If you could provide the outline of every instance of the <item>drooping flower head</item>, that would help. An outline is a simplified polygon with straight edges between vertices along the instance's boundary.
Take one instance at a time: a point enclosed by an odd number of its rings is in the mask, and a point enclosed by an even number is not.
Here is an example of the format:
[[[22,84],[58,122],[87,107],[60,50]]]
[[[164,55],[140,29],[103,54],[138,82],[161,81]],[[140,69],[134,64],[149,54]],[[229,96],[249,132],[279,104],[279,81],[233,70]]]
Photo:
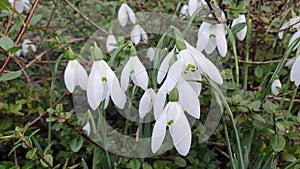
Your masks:
[[[108,35],[106,42],[106,49],[108,53],[109,51],[109,53],[113,51],[113,50],[117,48],[115,45],[117,44],[117,43],[116,39],[114,35],[110,34],[111,35]]]
[[[281,83],[279,79],[278,79],[274,80],[274,81],[271,86],[271,90],[274,95],[277,96],[279,94],[279,90],[278,89],[282,87]]]
[[[16,0],[16,4],[15,9],[16,7],[17,12],[22,13],[24,10],[24,8],[29,9],[30,9],[30,5],[31,7],[29,0]],[[13,7],[14,0],[9,0],[9,1]]]
[[[298,87],[300,84],[300,54],[296,59],[292,67],[290,75],[290,78],[292,82],[295,82],[295,85]]]
[[[246,23],[246,20],[245,15],[239,15],[238,18],[234,19],[232,23],[232,26],[230,27],[233,27],[238,24],[245,23]],[[245,37],[247,32],[247,26],[244,26],[246,27],[242,27],[244,28],[238,32],[237,31],[237,35],[238,39],[242,41],[242,39],[243,41]]]
[[[147,43],[148,39],[147,34],[143,28],[138,24],[136,24],[131,32],[131,41],[136,45],[138,45],[139,44],[141,39],[146,43]]]
[[[29,40],[28,39],[24,39],[23,43],[22,44],[22,49],[19,49],[16,53],[15,52],[16,56],[20,56],[22,52],[23,57],[24,56],[26,56],[28,52],[28,49],[31,49],[32,52],[36,52],[36,50],[37,50],[35,45]]]
[[[76,86],[80,86],[83,90],[86,90],[87,88],[87,83],[88,75],[84,67],[79,63],[75,57],[73,52],[72,49],[69,49],[67,53],[68,55],[70,60],[69,60],[66,68],[64,74],[64,81],[67,88],[70,93],[73,93],[75,89]]]
[[[131,47],[131,51],[130,55],[131,55],[128,61],[124,67],[122,72],[121,75],[121,85],[123,90],[125,91],[127,90],[130,79],[132,80],[134,84],[138,86],[144,90],[146,90],[148,86],[148,75],[146,70],[144,66],[141,62],[137,56],[136,50],[134,46],[132,44]]]
[[[133,23],[131,24],[135,24],[136,22],[136,18],[134,13],[132,9],[125,3],[123,3],[120,7],[118,13],[118,20],[120,24],[120,25],[124,27],[127,23],[128,22],[128,18],[129,16],[129,20]]]
[[[106,108],[107,107],[109,102],[109,98],[111,98],[114,104],[119,108],[124,108],[126,101],[126,96],[123,90],[121,89],[120,84],[117,77],[108,64],[103,59],[103,54],[100,49],[100,48],[95,45],[96,46],[91,48],[91,53],[95,60],[93,63],[92,67],[91,72],[88,78],[87,91],[87,96],[89,104],[93,110],[97,109],[97,108],[103,100],[105,100],[105,104],[104,108]]]

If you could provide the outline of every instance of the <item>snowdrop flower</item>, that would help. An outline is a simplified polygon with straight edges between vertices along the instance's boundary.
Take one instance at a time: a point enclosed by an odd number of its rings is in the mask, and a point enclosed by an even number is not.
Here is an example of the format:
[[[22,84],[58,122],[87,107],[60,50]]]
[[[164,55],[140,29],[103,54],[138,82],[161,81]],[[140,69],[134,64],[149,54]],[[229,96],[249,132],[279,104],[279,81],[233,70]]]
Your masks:
[[[121,75],[121,86],[124,91],[126,91],[128,87],[129,81],[131,79],[135,85],[139,86],[140,87],[144,90],[146,90],[148,86],[148,75],[146,70],[144,66],[141,62],[137,56],[136,51],[134,46],[132,44],[131,49],[131,55],[128,61],[124,67],[122,72]]]
[[[151,88],[149,89],[147,89],[144,93],[140,101],[139,106],[139,115],[142,120],[145,116],[147,114],[151,111],[153,104],[154,99],[155,97],[155,93],[153,89]]]
[[[74,58],[74,55],[71,49],[67,52],[69,52],[70,59],[65,70],[64,75],[64,81],[67,88],[70,93],[73,93],[76,86],[80,86],[83,90],[86,90],[87,88],[87,83],[88,75],[86,71],[82,65]]]
[[[204,5],[206,5],[208,4],[204,1],[206,0],[201,0],[199,3],[198,0],[189,0],[188,5],[188,10],[189,16],[192,16],[197,10],[199,8]]]
[[[95,111],[100,104],[105,98],[105,103],[104,107],[105,109],[108,105],[110,96],[113,102],[117,107],[121,109],[124,108],[126,101],[126,96],[123,90],[121,89],[120,84],[117,77],[106,62],[106,61],[102,60],[103,56],[103,55],[100,49],[95,45],[96,46],[91,48],[91,52],[95,59],[95,60],[92,66],[91,72],[88,78],[87,90],[87,94],[88,102],[92,109]]]
[[[293,28],[299,29],[300,27],[300,17],[298,16],[297,16],[293,18],[289,20],[289,21],[282,25],[282,26],[279,31],[278,35],[281,40],[283,36],[283,31],[288,28],[292,26],[293,26]]]
[[[146,57],[151,61],[153,61],[155,54],[155,48],[150,47],[147,51]]]
[[[83,130],[87,131],[88,135],[90,135],[91,127],[90,128],[90,123],[88,121],[87,123],[83,128]]]
[[[117,43],[116,39],[114,35],[108,35],[106,42],[106,48],[109,53],[113,51],[113,50],[117,48],[115,45],[117,44]]]
[[[202,54],[202,53],[185,41],[186,48],[180,51],[177,56],[177,60],[170,67],[170,63],[173,57],[173,60],[175,55],[174,52],[175,48],[168,54],[162,62],[158,72],[157,81],[160,84],[166,75],[167,75],[165,82],[167,92],[171,91],[174,87],[178,81],[180,77],[184,76],[190,80],[201,80],[201,72],[207,75],[218,84],[222,84],[223,80],[219,71],[213,63]],[[194,84],[195,90],[198,95],[200,94],[201,84],[195,85],[195,81]]]
[[[16,0],[16,5],[15,7],[18,13],[22,13],[24,10],[24,8],[29,9],[30,9],[30,5],[31,7],[29,0]],[[15,0],[9,0],[9,1],[13,7],[14,1]]]
[[[134,24],[136,23],[136,18],[134,13],[132,9],[125,3],[123,3],[119,9],[118,14],[118,20],[121,26],[123,27],[127,24],[128,20],[128,16],[129,18],[133,25]]]
[[[290,75],[290,78],[292,82],[295,82],[295,85],[298,87],[300,84],[300,54],[296,59],[292,67]]]
[[[22,44],[22,49],[18,50],[15,54],[17,55],[15,56],[20,56],[22,52],[23,57],[24,56],[26,56],[28,52],[29,47],[33,52],[37,52],[35,51],[37,50],[34,44],[31,43],[33,42],[29,41],[31,40],[25,39]]]
[[[233,27],[238,24],[242,23],[246,23],[246,20],[245,15],[239,15],[238,18],[234,19],[232,23],[232,26],[230,27]],[[247,30],[247,26],[246,26],[241,30],[237,33],[237,35],[238,39],[242,41],[242,39],[243,41],[246,35]]]
[[[168,126],[172,138],[173,144],[178,152],[182,155],[184,156],[188,154],[191,144],[191,130],[190,125],[184,113],[184,111],[180,104],[177,102],[169,102],[162,113],[162,116],[158,119],[157,120],[154,126],[151,139],[151,148],[153,153],[157,152],[161,146],[164,140],[166,132],[166,127]]]
[[[154,107],[154,116],[156,120],[153,131],[151,145],[152,152],[157,152],[161,145],[164,139],[166,131],[166,127],[169,126],[171,136],[175,147],[180,154],[185,156],[188,152],[190,148],[191,142],[191,131],[190,126],[183,111],[187,111],[189,114],[198,119],[200,118],[200,106],[198,98],[192,87],[182,78],[180,78],[176,86],[169,94],[169,98],[170,102],[163,108],[166,98],[165,100],[166,93],[165,95],[162,87],[155,98]]]
[[[141,39],[146,43],[147,43],[148,39],[147,34],[142,27],[138,24],[136,24],[131,32],[131,41],[136,45],[138,45]]]
[[[227,51],[227,45],[226,34],[227,34],[223,24],[211,24],[204,22],[203,22],[200,27],[198,33],[197,49],[198,49],[201,51],[205,50],[208,54],[212,53],[215,49],[217,47],[219,54],[223,57],[226,55]]]
[[[273,95],[277,96],[279,93],[278,89],[282,87],[281,83],[279,79],[278,79],[274,80],[274,81],[271,86],[271,90],[273,94]]]

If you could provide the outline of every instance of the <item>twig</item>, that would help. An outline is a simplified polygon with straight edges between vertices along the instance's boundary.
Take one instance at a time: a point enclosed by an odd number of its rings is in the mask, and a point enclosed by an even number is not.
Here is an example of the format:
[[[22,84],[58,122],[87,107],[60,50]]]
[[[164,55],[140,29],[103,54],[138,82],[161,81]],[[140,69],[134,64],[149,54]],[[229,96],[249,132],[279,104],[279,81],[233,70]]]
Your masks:
[[[45,51],[41,53],[37,56],[31,61],[26,65],[25,66],[21,68],[22,69],[18,71],[25,71],[27,69],[33,64],[37,61],[41,59],[47,52],[48,51]]]
[[[4,36],[7,36],[10,29],[10,27],[14,13],[14,11],[13,9],[9,18],[5,33],[4,32]],[[14,10],[16,6],[16,0],[14,0],[13,5]]]
[[[53,167],[45,158],[44,156],[37,151],[36,152],[35,154],[44,162],[45,162],[45,163],[48,167],[52,169]],[[22,141],[26,147],[27,147],[31,150],[34,148],[31,146],[30,145],[27,141],[26,139],[22,139]]]
[[[282,97],[274,96],[269,96],[266,98],[272,99],[276,101],[281,101],[282,99]],[[284,98],[283,101],[287,102],[291,102],[291,99],[287,98]],[[298,103],[299,104],[300,103],[300,99],[294,99],[294,103]]]
[[[27,28],[34,13],[35,9],[36,9],[39,2],[39,0],[36,0],[27,18],[23,27],[22,28],[21,32],[19,34],[15,43],[16,46],[20,43],[21,39],[23,36]],[[7,66],[13,56],[13,55],[11,52],[8,57],[5,61],[5,62],[0,70],[0,75],[1,75]]]
[[[105,30],[103,29],[90,19],[84,14],[73,4],[68,0],[66,0],[66,1],[70,7],[78,13],[81,17],[94,26],[100,31],[106,34],[110,34]]]

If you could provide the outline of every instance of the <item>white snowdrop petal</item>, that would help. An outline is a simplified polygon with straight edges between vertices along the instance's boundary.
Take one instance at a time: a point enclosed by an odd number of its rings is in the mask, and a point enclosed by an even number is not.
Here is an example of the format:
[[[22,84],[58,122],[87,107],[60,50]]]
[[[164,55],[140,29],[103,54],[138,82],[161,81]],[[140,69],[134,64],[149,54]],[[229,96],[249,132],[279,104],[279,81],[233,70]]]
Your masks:
[[[298,87],[300,84],[300,54],[296,59],[292,67],[290,75],[290,78],[292,82],[295,82],[295,85]]]
[[[181,15],[187,15],[188,13],[188,6],[187,5],[183,5],[181,11]]]
[[[87,131],[88,135],[90,135],[91,127],[90,128],[90,123],[88,122],[83,128],[83,130]]]
[[[133,24],[137,23],[136,22],[136,18],[134,13],[132,9],[126,4],[126,10],[130,20],[132,23]]]
[[[164,59],[161,64],[159,68],[157,78],[157,82],[160,84],[165,77],[169,69],[169,66],[171,58],[174,56],[174,51],[175,47]]]
[[[118,20],[121,26],[124,27],[127,23],[128,22],[127,7],[126,8],[127,4],[123,3],[120,7],[118,13]]]
[[[217,45],[216,42],[216,38],[210,38],[210,39],[205,47],[205,51],[207,54],[211,54],[215,49]]]
[[[189,45],[188,46],[188,47],[195,57],[194,58],[196,61],[198,65],[199,69],[209,76],[212,80],[219,84],[222,84],[223,82],[222,76],[221,75],[219,71],[215,65],[208,59],[199,51],[195,48]]]
[[[141,36],[143,41],[146,43],[147,43],[148,39],[147,33],[145,31],[141,26],[140,28]]]
[[[227,44],[226,35],[224,34],[220,31],[216,31],[216,40],[218,51],[223,58],[226,55],[227,51]]]
[[[184,64],[181,60],[177,60],[170,68],[168,72],[168,74],[165,82],[166,84],[166,88],[168,92],[172,90],[175,86],[179,79],[181,77],[184,70]]]
[[[170,125],[169,129],[172,137],[173,143],[176,149],[181,155],[186,156],[188,153],[190,149],[192,136],[191,133],[191,129],[188,121],[183,111],[179,113],[179,116],[175,122],[174,120],[174,123]]]
[[[210,33],[209,28],[209,24],[208,24],[204,22],[203,22],[200,27],[198,31],[197,47],[198,50],[202,51],[204,50],[206,46],[209,41],[209,37]]]
[[[22,13],[24,9],[24,5],[22,1],[16,1],[16,9],[18,13]]]
[[[167,119],[165,112],[156,122],[153,129],[151,140],[151,149],[153,153],[156,153],[158,151],[162,144],[164,140],[166,132],[167,120]]]
[[[154,117],[156,120],[159,119],[162,114],[162,112],[163,112],[166,100],[166,93],[160,88],[157,93],[154,97],[153,104],[154,113]]]
[[[120,86],[118,79],[115,74],[110,68],[107,64],[106,65],[108,68],[107,73],[108,79],[107,84],[108,82],[108,87],[111,98],[114,103],[118,108],[123,109],[125,105],[126,101],[126,96],[124,92]]]
[[[108,106],[110,100],[110,96],[108,91],[105,98],[105,101],[104,108],[105,110]]]
[[[140,25],[139,27],[139,25],[135,25],[132,31],[131,32],[131,41],[136,45],[138,45],[140,41],[141,37]]]
[[[74,60],[70,60],[67,65],[66,69],[64,73],[64,78],[65,84],[69,92],[72,93],[74,91],[76,84],[75,70],[76,66],[76,61]]]
[[[84,90],[86,90],[87,89],[88,75],[84,67],[76,60],[75,59],[76,63],[76,68],[75,72],[76,80],[79,86]]]
[[[117,48],[117,47],[113,45],[117,44],[117,42],[114,35],[108,35],[106,42],[106,48],[108,52],[112,52],[113,50]]]
[[[281,88],[282,86],[280,80],[276,79],[276,81],[275,79],[271,86],[271,90],[274,95],[277,96],[279,93],[278,88]]]
[[[130,57],[128,61],[124,67],[122,72],[121,75],[121,86],[124,92],[125,91],[126,91],[128,87],[129,81],[130,76],[131,68],[132,57]]]
[[[97,69],[98,69],[98,63],[96,62],[94,62],[91,72],[88,78],[87,91],[87,96],[88,102],[90,106],[95,111],[100,104],[103,99],[103,83],[100,75]]]
[[[151,111],[152,107],[152,97],[154,96],[152,96],[154,92],[153,89],[147,89],[144,93],[142,97],[141,98],[139,105],[139,114],[141,119],[144,118],[145,115]]]
[[[147,51],[146,57],[151,61],[153,61],[153,60],[155,56],[155,48],[150,47]]]
[[[198,98],[198,97],[193,88],[182,78],[180,78],[178,83],[177,85],[179,98],[179,102],[180,102],[184,110],[186,111],[192,116],[198,119],[200,118],[200,104]]]
[[[140,87],[144,90],[146,90],[148,86],[148,75],[146,70],[144,66],[141,62],[137,56],[133,57],[132,58],[132,64],[134,72],[131,76],[132,80],[134,83],[135,84]]]
[[[244,27],[242,30],[237,33],[237,35],[238,39],[242,41],[242,39],[243,41],[246,36],[247,31],[247,27]]]
[[[190,16],[191,16],[196,12],[198,5],[198,0],[189,0],[188,5],[188,11]]]
[[[200,94],[202,85],[200,81],[202,81],[201,72],[199,69],[194,72],[189,72],[184,74],[183,77],[194,90],[198,97]],[[194,81],[198,81],[199,82],[194,82]]]
[[[298,38],[300,37],[300,28],[291,38],[289,42],[289,46]],[[298,41],[298,44],[296,45],[294,49],[298,48],[300,43]]]
[[[285,67],[289,67],[289,66],[293,65],[293,64],[295,60],[295,58],[291,58],[293,59],[290,59],[286,62]]]

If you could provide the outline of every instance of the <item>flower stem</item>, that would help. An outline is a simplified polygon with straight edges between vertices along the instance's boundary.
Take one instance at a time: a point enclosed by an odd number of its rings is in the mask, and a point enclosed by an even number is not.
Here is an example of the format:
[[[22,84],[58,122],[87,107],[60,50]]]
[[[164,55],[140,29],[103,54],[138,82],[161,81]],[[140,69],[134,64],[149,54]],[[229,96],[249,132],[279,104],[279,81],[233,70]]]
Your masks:
[[[245,59],[246,63],[250,62],[249,61],[250,48],[251,32],[252,20],[249,18],[247,20],[247,27],[246,42],[246,57]],[[246,64],[245,65],[244,81],[243,86],[245,90],[247,90],[248,78],[248,74],[249,66],[250,65]],[[247,16],[249,17],[249,15]]]

